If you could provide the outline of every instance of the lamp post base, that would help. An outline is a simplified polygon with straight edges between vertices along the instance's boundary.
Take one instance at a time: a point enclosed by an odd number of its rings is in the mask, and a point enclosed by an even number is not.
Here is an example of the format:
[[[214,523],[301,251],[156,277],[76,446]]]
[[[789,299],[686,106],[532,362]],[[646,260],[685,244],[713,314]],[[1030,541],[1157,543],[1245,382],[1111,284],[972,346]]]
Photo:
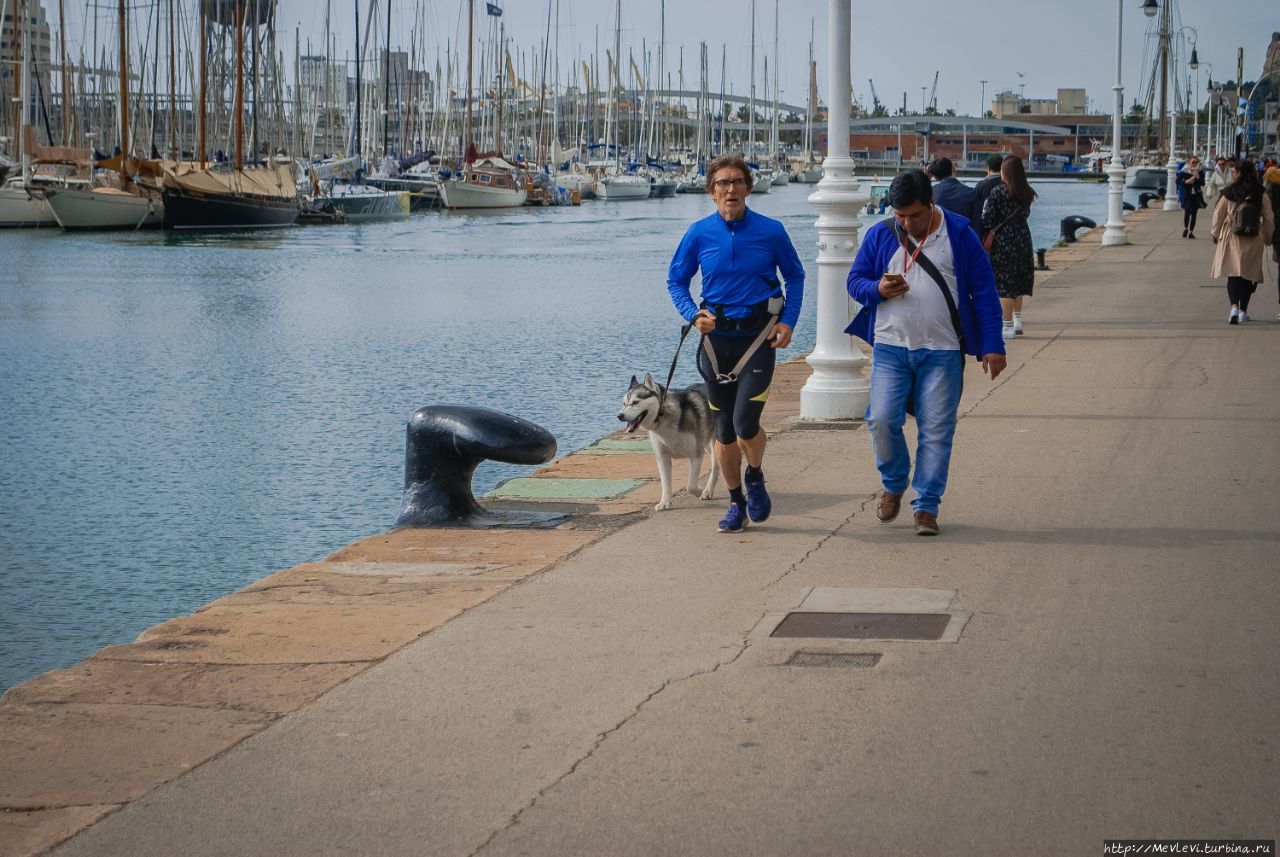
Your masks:
[[[1109,176],[1109,194],[1108,219],[1104,226],[1104,231],[1101,242],[1102,246],[1116,246],[1128,244],[1127,230],[1123,220],[1123,198],[1126,169],[1122,161],[1113,160],[1107,171]]]

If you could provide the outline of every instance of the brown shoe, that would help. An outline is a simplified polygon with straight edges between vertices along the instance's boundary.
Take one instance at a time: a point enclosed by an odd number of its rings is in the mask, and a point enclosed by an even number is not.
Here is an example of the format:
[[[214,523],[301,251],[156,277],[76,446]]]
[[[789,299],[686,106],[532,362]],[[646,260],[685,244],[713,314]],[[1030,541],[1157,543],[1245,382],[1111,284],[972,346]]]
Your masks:
[[[882,522],[887,523],[895,520],[899,513],[901,506],[902,494],[894,494],[883,490],[877,502],[876,512],[878,519]]]
[[[940,535],[940,530],[937,519],[937,515],[929,512],[921,511],[916,511],[914,515],[915,530],[917,535],[924,536]]]

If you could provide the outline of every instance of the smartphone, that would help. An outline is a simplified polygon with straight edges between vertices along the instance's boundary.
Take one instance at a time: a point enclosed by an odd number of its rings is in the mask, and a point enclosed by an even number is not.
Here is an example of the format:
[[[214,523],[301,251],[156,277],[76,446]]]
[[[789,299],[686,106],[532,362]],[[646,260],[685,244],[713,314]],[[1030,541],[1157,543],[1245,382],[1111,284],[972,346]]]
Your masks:
[[[887,272],[884,275],[885,279],[896,285],[905,285],[906,281],[904,275],[899,273]]]

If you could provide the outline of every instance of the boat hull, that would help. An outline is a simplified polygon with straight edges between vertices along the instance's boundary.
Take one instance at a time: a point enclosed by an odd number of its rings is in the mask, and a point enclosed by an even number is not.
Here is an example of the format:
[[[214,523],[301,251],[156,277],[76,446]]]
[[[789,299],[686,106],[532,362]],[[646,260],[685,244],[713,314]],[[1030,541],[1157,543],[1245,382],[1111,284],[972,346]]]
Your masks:
[[[112,192],[50,189],[46,193],[46,199],[59,225],[66,230],[131,229],[160,226],[162,221],[159,205],[142,196],[118,191]]]
[[[345,194],[336,193],[328,199],[335,209],[342,212],[347,222],[352,223],[407,219],[410,215],[410,194],[405,190],[379,193]]]
[[[163,189],[164,225],[176,229],[242,229],[275,228],[293,225],[298,219],[301,207],[298,198],[268,198],[241,194],[201,193],[179,188],[167,187]]]
[[[1132,189],[1157,191],[1165,187],[1167,179],[1167,169],[1158,167],[1130,167],[1126,172],[1126,187]]]
[[[464,181],[449,180],[440,182],[440,196],[445,207],[451,209],[481,209],[519,207],[524,205],[528,194],[524,188],[487,187]]]
[[[596,184],[596,197],[601,200],[608,201],[617,201],[643,199],[649,199],[650,190],[648,182],[640,177],[620,176],[613,176],[600,179]]]
[[[12,181],[0,187],[0,228],[20,228],[57,227],[57,222],[45,199],[30,197],[21,181]]]

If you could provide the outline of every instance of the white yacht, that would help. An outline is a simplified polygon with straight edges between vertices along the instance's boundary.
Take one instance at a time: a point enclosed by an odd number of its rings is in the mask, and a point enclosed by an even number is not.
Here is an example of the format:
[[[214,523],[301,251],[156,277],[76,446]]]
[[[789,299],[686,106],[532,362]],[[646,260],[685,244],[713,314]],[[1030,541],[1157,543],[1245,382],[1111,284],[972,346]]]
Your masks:
[[[462,172],[447,180],[440,183],[440,194],[444,207],[451,209],[503,208],[524,206],[527,197],[526,183],[522,171],[503,159],[495,156],[482,158],[464,167]]]
[[[162,202],[138,192],[132,192],[115,187],[77,188],[76,187],[48,188],[44,192],[45,199],[59,225],[66,230],[131,229],[160,226],[163,220]]]
[[[597,178],[595,192],[597,198],[606,201],[613,201],[643,199],[648,199],[650,194],[650,187],[648,179],[642,176],[622,173],[604,173]]]

